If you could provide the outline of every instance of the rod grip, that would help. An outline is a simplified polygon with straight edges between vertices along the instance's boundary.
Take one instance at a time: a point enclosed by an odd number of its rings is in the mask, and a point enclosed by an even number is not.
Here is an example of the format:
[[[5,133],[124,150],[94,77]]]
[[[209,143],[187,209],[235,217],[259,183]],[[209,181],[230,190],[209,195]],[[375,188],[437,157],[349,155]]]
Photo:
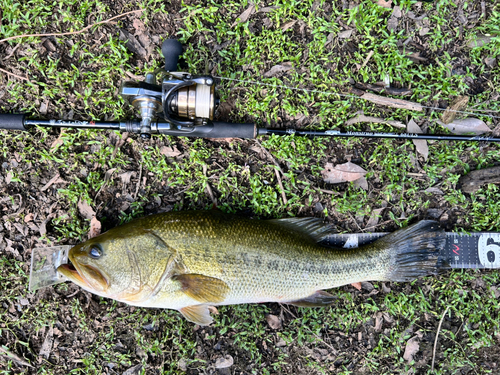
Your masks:
[[[0,114],[0,129],[17,130],[26,130],[26,127],[24,125],[25,115],[23,114]]]
[[[163,55],[165,59],[165,71],[177,71],[177,66],[179,57],[183,51],[182,44],[178,40],[172,39],[167,39],[163,42],[161,50]]]
[[[235,138],[252,139],[257,136],[257,129],[255,124],[243,123],[212,122],[211,122],[209,122],[205,125],[194,126],[190,128],[176,129],[171,129],[170,124],[168,123],[158,123],[158,133],[161,134],[175,136],[181,136],[203,138]],[[162,126],[166,124],[166,128]]]
[[[217,122],[213,122],[213,129],[204,137],[217,138],[233,138],[252,139],[256,138],[257,134],[256,125],[248,123],[237,123]]]

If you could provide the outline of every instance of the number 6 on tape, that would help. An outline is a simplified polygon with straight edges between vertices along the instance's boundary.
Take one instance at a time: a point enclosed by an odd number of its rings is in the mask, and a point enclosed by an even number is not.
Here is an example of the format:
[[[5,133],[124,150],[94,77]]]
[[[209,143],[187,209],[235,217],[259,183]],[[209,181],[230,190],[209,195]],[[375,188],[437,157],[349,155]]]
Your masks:
[[[496,268],[500,267],[500,234],[496,233],[486,233],[480,235],[478,242],[478,251],[479,259],[482,265],[486,268]]]

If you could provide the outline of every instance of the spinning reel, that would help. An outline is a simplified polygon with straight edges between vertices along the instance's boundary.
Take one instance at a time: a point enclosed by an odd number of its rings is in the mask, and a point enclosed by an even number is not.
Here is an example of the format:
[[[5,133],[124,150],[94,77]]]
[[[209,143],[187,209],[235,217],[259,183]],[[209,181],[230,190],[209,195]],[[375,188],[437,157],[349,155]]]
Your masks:
[[[162,43],[162,52],[165,59],[165,67],[147,75],[144,81],[127,81],[122,84],[119,91],[120,95],[124,98],[140,112],[141,119],[139,132],[142,138],[149,139],[152,131],[151,125],[154,118],[161,117],[172,125],[180,127],[190,127],[207,125],[209,120],[213,120],[215,111],[220,101],[215,96],[215,83],[213,77],[209,75],[203,76],[194,76],[189,73],[176,71],[179,56],[182,52],[182,45],[177,40],[167,39]],[[160,73],[162,81],[161,85],[157,85],[157,77]]]

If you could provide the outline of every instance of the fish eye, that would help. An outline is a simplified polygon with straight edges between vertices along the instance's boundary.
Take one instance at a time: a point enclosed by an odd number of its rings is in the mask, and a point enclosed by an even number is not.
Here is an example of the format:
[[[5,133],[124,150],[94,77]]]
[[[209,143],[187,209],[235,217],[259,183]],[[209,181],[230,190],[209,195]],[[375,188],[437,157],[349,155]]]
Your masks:
[[[102,252],[101,248],[97,246],[93,246],[89,251],[89,254],[91,257],[96,259],[101,257],[102,256]]]

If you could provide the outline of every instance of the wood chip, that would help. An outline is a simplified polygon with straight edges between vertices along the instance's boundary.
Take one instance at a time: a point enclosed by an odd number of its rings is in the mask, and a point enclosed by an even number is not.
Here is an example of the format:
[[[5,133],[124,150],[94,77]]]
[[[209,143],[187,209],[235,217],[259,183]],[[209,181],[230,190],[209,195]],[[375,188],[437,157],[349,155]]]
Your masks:
[[[416,111],[423,111],[423,108],[421,104],[400,99],[384,97],[370,93],[365,93],[359,97],[361,98],[377,104],[379,104],[394,108],[406,109]]]

